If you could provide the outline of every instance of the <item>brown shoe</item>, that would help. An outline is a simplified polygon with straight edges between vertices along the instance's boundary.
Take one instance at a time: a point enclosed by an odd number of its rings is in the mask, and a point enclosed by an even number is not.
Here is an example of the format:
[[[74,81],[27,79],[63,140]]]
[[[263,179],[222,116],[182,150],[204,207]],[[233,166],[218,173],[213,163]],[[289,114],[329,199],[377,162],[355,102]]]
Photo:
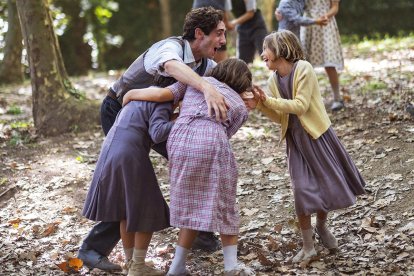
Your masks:
[[[165,274],[165,272],[163,271],[147,265],[143,263],[140,263],[132,262],[128,272],[128,276],[164,276]]]

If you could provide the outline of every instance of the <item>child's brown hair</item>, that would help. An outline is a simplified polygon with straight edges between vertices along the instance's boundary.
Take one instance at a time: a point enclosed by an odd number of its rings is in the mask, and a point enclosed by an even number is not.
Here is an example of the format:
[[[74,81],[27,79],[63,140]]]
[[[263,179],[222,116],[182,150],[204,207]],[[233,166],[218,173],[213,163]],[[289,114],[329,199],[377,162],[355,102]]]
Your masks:
[[[304,60],[305,56],[304,51],[299,40],[295,34],[290,31],[286,30],[281,30],[283,31],[274,32],[266,36],[264,40],[263,46],[263,50],[268,49],[275,55],[275,59],[282,58],[286,59],[286,61],[291,62],[295,62],[299,60]]]
[[[221,82],[224,82],[239,94],[247,90],[250,90],[252,86],[252,75],[246,63],[242,60],[235,58],[229,58],[229,59],[222,61],[214,68],[212,70],[209,75],[209,76],[213,77]]]

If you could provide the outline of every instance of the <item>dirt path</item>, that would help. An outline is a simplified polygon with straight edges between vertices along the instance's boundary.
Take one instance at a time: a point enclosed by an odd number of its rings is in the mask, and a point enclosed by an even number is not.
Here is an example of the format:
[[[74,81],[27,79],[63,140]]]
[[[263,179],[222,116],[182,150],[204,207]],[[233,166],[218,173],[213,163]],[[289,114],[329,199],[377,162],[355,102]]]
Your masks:
[[[340,249],[337,254],[330,254],[318,244],[318,258],[305,267],[290,264],[287,260],[298,250],[299,235],[294,220],[294,209],[286,165],[284,145],[277,147],[279,128],[257,113],[253,113],[246,124],[232,140],[240,171],[238,198],[242,220],[240,243],[240,260],[254,267],[259,275],[367,275],[414,275],[414,207],[412,199],[414,195],[414,118],[404,111],[404,104],[413,100],[412,61],[414,50],[410,48],[376,55],[354,57],[355,48],[345,48],[346,63],[351,65],[341,77],[349,101],[346,110],[330,115],[335,130],[356,163],[367,183],[367,194],[359,198],[354,207],[332,213],[331,226],[339,239]],[[0,93],[0,149],[0,275],[65,275],[56,265],[75,255],[82,239],[92,226],[91,222],[81,217],[80,213],[103,138],[99,126],[92,127],[88,133],[62,135],[52,139],[35,139],[26,128],[13,128],[10,122],[27,122],[30,118],[30,87],[4,87]],[[171,259],[177,230],[169,229],[156,235],[150,249],[151,259],[156,266],[166,269]],[[196,252],[192,253],[189,268],[196,275],[212,275],[222,273],[221,251],[210,254]],[[102,96],[110,79],[106,76],[97,76],[92,79],[84,78],[75,81],[82,87],[97,98]],[[168,197],[166,161],[153,153],[152,157],[163,193]],[[21,106],[22,115],[11,115],[3,112],[13,105]],[[122,251],[119,245],[110,257],[115,262],[121,262]],[[99,271],[89,271],[82,267],[80,275],[106,275]],[[325,75],[320,73],[322,91],[328,91]],[[254,68],[257,76],[267,75],[262,68]],[[395,63],[394,55],[407,57]],[[257,78],[258,83],[264,84],[264,77]],[[390,61],[387,65],[380,63],[385,59]]]

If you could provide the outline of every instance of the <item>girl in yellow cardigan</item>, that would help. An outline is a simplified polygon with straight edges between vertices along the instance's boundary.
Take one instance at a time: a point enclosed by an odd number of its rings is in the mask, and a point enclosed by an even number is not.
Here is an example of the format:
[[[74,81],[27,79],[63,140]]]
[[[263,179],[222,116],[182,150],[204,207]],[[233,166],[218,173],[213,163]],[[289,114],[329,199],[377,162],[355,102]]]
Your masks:
[[[329,249],[338,249],[337,239],[326,226],[328,212],[334,210],[351,206],[355,203],[356,195],[364,194],[365,183],[357,168],[335,133],[332,127],[320,94],[317,78],[311,64],[304,60],[304,54],[298,39],[292,32],[285,30],[268,35],[264,41],[262,57],[268,68],[274,72],[268,80],[269,89],[272,96],[267,96],[259,87],[255,87],[254,91],[257,108],[274,121],[281,124],[281,140],[286,139],[288,165],[295,202],[295,208],[302,234],[303,246],[299,253],[293,258],[293,262],[299,262],[307,260],[316,255],[313,240],[313,232],[311,224],[311,215],[316,213],[317,217],[315,230],[325,247]]]

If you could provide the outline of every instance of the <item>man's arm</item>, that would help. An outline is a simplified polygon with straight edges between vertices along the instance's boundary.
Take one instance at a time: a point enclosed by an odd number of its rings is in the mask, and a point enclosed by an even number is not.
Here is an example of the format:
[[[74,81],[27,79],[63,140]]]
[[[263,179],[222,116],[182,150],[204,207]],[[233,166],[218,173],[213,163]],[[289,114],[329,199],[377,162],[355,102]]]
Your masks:
[[[211,117],[213,110],[217,121],[226,120],[227,116],[227,104],[223,95],[222,95],[209,83],[201,77],[189,67],[185,64],[179,61],[175,60],[170,60],[164,63],[164,68],[166,73],[180,82],[193,87],[198,90],[203,92],[208,106],[209,113]]]

